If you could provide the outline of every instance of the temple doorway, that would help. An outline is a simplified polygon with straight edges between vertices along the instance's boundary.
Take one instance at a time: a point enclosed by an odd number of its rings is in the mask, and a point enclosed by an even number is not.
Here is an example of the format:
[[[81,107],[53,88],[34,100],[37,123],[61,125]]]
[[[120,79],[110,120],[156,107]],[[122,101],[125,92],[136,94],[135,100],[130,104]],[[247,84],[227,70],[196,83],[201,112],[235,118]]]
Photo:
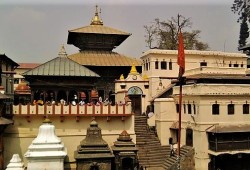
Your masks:
[[[122,159],[122,170],[133,170],[134,169],[133,164],[133,159],[131,158],[126,158]]]
[[[128,90],[128,95],[131,101],[132,108],[132,112],[136,115],[141,115],[142,113],[142,101],[141,103],[143,92],[139,87],[135,86],[131,87]]]
[[[187,146],[191,146],[192,148],[193,144],[193,130],[188,128],[186,130],[186,144]]]
[[[132,112],[136,115],[141,115],[141,111],[142,113],[141,108],[141,96],[139,95],[130,95],[129,97],[131,101],[132,108]]]

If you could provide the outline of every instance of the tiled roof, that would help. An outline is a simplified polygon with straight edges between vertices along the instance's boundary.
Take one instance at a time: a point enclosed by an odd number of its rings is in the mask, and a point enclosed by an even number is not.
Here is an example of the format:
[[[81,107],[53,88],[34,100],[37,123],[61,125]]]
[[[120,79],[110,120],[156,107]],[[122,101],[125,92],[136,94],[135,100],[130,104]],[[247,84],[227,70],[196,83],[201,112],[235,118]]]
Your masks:
[[[131,35],[131,34],[115,29],[105,26],[101,25],[90,25],[88,26],[87,26],[71,30],[69,30],[69,32],[82,33],[89,33],[104,34],[109,34],[124,35]]]
[[[141,66],[141,61],[135,58],[128,57],[117,53],[116,52],[104,51],[81,51],[81,52],[74,54],[68,56],[69,58],[82,65],[97,66],[132,66],[132,65],[134,62],[135,66]]]
[[[23,72],[24,77],[25,75],[34,76],[76,76],[95,77],[100,77],[98,74],[79,64],[66,57],[57,57],[43,64],[42,64],[35,68],[24,73]]]
[[[19,64],[18,68],[32,69],[40,65],[39,63],[17,63]]]

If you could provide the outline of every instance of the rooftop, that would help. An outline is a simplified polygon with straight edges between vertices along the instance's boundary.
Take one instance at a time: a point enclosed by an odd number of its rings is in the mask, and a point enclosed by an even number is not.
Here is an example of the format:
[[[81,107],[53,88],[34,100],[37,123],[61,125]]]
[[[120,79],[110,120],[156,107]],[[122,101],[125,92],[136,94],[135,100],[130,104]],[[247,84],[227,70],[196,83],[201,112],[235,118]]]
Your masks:
[[[240,53],[233,53],[218,51],[207,51],[191,50],[185,50],[185,55],[197,55],[210,56],[210,55],[214,56],[218,56],[233,57],[245,57],[246,59],[247,55],[246,54]],[[155,49],[151,49],[147,51],[146,51],[141,58],[142,58],[148,55],[153,53],[154,54],[163,54],[176,55],[178,54],[178,50],[169,50]]]

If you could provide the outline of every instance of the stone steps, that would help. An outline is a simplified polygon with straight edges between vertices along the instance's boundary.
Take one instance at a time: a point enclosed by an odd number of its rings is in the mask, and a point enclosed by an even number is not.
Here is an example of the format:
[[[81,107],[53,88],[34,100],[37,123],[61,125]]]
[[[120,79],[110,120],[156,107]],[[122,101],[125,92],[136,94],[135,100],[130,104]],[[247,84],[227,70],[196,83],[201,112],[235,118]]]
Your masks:
[[[154,132],[150,131],[147,124],[147,120],[146,116],[136,116],[135,119],[135,129],[137,145],[139,149],[138,154],[140,166],[141,165],[148,168],[151,167],[159,167],[161,166],[163,162],[163,158],[167,158],[166,157],[168,153],[166,146],[165,148],[162,147],[158,138],[157,137]]]
[[[177,163],[177,159],[176,155],[171,157],[170,156],[170,146],[161,146],[161,144],[158,138],[155,133],[149,130],[147,123],[147,117],[145,116],[140,116],[136,115],[135,118],[135,126],[136,140],[136,144],[139,149],[138,154],[139,163],[144,167],[156,169],[164,169],[166,170],[170,168]],[[180,153],[182,158],[184,156],[190,151],[191,147],[183,146]]]

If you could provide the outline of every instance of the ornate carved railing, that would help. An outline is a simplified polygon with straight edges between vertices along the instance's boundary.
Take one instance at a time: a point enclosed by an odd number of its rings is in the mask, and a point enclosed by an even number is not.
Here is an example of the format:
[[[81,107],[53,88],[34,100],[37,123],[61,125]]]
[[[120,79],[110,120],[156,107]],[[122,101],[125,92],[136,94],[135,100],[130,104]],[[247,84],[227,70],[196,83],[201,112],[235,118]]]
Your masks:
[[[30,122],[30,117],[37,116],[47,116],[51,117],[56,116],[61,117],[61,121],[63,121],[65,116],[74,116],[76,117],[76,121],[79,121],[79,118],[82,117],[86,116],[93,117],[98,117],[100,116],[107,117],[107,120],[110,120],[110,117],[121,117],[123,121],[125,119],[124,118],[132,115],[131,106],[130,104],[102,105],[104,104],[96,105],[87,105],[89,104],[81,105],[61,105],[51,104],[37,105],[39,104],[33,105],[29,104],[25,105],[19,104],[20,105],[15,105],[13,106],[13,110],[14,116],[26,116],[28,122],[29,120]]]

